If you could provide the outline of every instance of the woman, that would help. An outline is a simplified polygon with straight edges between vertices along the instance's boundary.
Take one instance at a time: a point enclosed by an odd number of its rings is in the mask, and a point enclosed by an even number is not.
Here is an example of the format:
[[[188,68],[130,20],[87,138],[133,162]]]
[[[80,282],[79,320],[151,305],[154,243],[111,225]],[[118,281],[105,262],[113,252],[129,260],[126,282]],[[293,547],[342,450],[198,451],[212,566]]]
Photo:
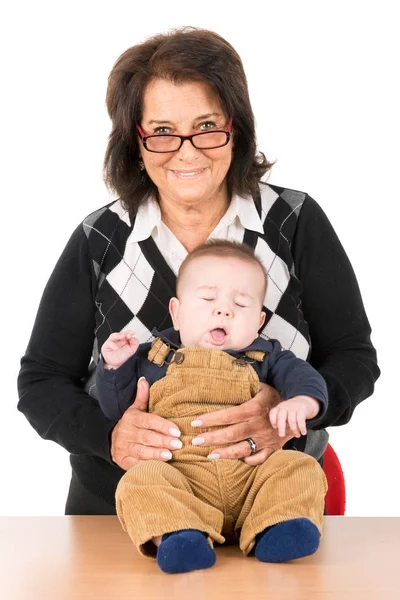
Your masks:
[[[121,198],[87,217],[72,235],[46,287],[19,377],[19,407],[41,436],[63,445],[71,454],[72,478],[66,509],[66,514],[115,514],[114,491],[122,474],[142,459],[170,460],[179,434],[172,422],[147,413],[148,385],[143,380],[134,403],[118,422],[106,420],[99,408],[88,369],[91,357],[96,364],[101,346],[112,331],[132,328],[141,343],[150,340],[154,326],[160,331],[171,325],[168,309],[169,298],[175,294],[176,272],[188,252],[212,236],[243,241],[253,247],[268,269],[269,281],[264,309],[268,317],[260,334],[279,339],[283,346],[309,361],[325,377],[329,392],[329,407],[323,418],[316,418],[308,435],[298,439],[282,438],[269,426],[268,409],[279,400],[268,385],[244,405],[202,416],[199,425],[199,436],[205,445],[229,445],[217,451],[222,458],[242,458],[252,465],[263,463],[274,450],[283,446],[303,450],[320,460],[328,441],[325,427],[347,423],[358,403],[371,394],[379,371],[370,338],[370,328],[351,266],[329,222],[317,204],[304,193],[259,182],[271,166],[263,155],[257,156],[253,116],[241,60],[232,47],[216,33],[189,28],[153,38],[126,51],[115,64],[109,79],[107,106],[113,124],[105,159],[106,182]]]

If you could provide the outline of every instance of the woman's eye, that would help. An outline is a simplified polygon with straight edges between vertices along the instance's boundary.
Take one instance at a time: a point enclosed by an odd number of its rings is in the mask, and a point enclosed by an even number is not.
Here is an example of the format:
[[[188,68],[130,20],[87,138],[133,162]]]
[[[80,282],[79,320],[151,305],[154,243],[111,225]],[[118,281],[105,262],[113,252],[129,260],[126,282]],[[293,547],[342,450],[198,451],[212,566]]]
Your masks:
[[[154,130],[154,134],[163,135],[169,134],[170,133],[170,129],[167,127],[158,127]]]
[[[211,130],[216,128],[216,123],[211,121],[207,121],[200,124],[200,130],[205,131]]]

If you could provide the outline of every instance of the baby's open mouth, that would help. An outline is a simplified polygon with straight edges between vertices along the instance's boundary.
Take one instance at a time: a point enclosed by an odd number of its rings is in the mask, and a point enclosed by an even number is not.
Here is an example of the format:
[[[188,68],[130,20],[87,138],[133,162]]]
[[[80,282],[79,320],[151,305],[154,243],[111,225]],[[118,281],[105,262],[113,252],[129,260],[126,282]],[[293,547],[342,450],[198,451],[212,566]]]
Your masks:
[[[217,345],[222,345],[225,340],[227,333],[225,329],[223,328],[216,328],[210,331],[211,338],[213,343]]]

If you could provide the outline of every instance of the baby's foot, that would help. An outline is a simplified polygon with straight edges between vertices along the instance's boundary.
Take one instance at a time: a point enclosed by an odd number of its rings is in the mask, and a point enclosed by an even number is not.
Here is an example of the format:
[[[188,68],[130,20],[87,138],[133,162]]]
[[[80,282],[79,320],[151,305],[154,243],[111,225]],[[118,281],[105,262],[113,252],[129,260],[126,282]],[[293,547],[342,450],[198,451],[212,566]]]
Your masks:
[[[188,529],[164,534],[157,551],[157,563],[162,570],[167,573],[181,573],[195,570],[208,568],[214,565],[216,560],[216,556],[214,551],[208,543],[206,534],[200,531],[191,529]]]
[[[319,546],[320,538],[320,534],[318,528],[309,519],[303,518],[298,518],[286,521],[267,528],[256,537],[255,555],[257,559],[263,562],[284,562],[304,557],[315,553]]]

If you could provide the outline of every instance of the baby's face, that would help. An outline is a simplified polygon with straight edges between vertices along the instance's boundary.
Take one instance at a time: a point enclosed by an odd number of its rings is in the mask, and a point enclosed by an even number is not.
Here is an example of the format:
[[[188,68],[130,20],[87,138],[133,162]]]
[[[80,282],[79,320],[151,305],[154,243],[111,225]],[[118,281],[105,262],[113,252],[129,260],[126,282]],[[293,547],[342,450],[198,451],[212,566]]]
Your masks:
[[[197,258],[187,266],[180,283],[179,298],[172,298],[170,302],[170,310],[175,329],[180,331],[181,342],[183,346],[239,350],[251,344],[258,335],[258,331],[265,319],[265,314],[262,310],[264,283],[262,271],[258,264],[231,257],[206,256]]]

